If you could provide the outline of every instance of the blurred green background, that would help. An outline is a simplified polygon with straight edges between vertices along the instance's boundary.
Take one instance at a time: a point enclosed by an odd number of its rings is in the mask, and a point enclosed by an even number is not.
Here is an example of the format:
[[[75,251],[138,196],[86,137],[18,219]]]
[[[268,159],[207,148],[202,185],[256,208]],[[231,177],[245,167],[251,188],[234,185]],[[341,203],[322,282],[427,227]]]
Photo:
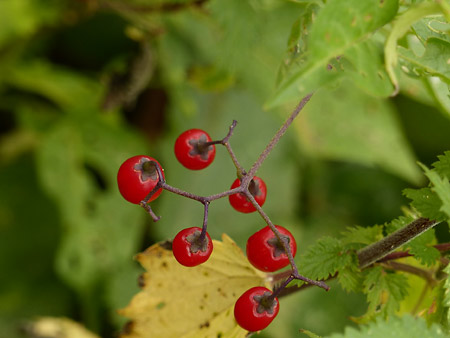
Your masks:
[[[173,237],[180,229],[201,224],[203,207],[199,203],[165,192],[152,206],[161,219],[156,224],[138,207],[122,199],[116,186],[116,174],[121,162],[132,155],[147,154],[157,158],[164,167],[168,184],[201,195],[213,194],[228,189],[235,177],[235,170],[224,148],[218,148],[215,163],[201,172],[187,171],[176,161],[172,149],[177,135],[189,128],[203,128],[216,140],[224,137],[232,120],[239,120],[230,143],[246,169],[252,164],[295,105],[287,105],[268,111],[262,107],[275,87],[280,66],[286,54],[291,27],[305,8],[301,3],[285,1],[192,1],[2,0],[0,7],[0,337],[23,337],[20,329],[26,321],[39,316],[66,316],[80,322],[104,337],[113,337],[125,322],[114,311],[125,306],[138,289],[136,280],[141,271],[132,256],[153,243]],[[423,186],[427,183],[415,162],[431,165],[442,152],[450,149],[450,115],[428,95],[420,81],[409,79],[404,86],[414,89],[392,99],[373,98],[345,79],[339,86],[323,89],[316,93],[307,107],[258,172],[268,185],[268,196],[264,209],[275,223],[287,227],[296,236],[300,252],[320,236],[340,234],[347,226],[381,224],[398,216],[408,202],[401,194],[402,188]],[[297,337],[299,327],[321,334],[339,331],[351,323],[348,317],[362,315],[366,305],[363,296],[343,292],[336,283],[326,296],[321,290],[312,289],[287,297],[283,302],[279,317],[260,337]],[[237,214],[224,198],[213,203],[210,208],[209,231],[214,239],[227,232],[242,248],[249,236],[264,224],[257,214]],[[449,240],[447,224],[437,228],[440,241]]]

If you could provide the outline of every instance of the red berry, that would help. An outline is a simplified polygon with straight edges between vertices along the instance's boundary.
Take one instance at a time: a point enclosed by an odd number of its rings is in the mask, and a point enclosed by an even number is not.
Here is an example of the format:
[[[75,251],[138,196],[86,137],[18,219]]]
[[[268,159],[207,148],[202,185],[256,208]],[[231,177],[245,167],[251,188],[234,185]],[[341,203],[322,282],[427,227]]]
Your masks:
[[[279,310],[279,302],[277,298],[272,299],[267,298],[272,295],[271,291],[264,287],[253,287],[242,294],[236,302],[234,309],[234,315],[237,322],[243,329],[253,332],[262,330],[268,326],[278,314]]]
[[[267,188],[265,182],[260,178],[255,175],[249,185],[249,191],[254,197],[257,203],[261,206],[264,204],[267,194]],[[250,213],[256,211],[256,209],[253,205],[247,198],[244,194],[240,193],[229,195],[229,201],[232,207],[236,210],[243,213]],[[233,189],[239,187],[241,183],[240,179],[236,179],[233,183],[230,189]]]
[[[201,241],[200,237],[202,229],[198,227],[190,227],[192,228],[187,228],[179,232],[175,237],[172,244],[173,255],[180,264],[189,267],[195,266],[203,263],[207,261],[211,254],[213,249],[213,243],[208,233],[206,235]]]
[[[182,133],[177,139],[175,143],[175,155],[179,162],[185,167],[192,170],[199,170],[205,168],[211,164],[215,157],[215,145],[205,145],[206,142],[210,142],[212,141],[209,135],[205,131],[198,129],[191,129]]]
[[[274,272],[288,265],[290,263],[282,245],[268,225],[254,234],[248,239],[246,249],[248,260],[253,266],[260,270],[268,272]],[[287,239],[293,256],[295,256],[297,249],[296,241],[291,233],[283,227],[276,225],[276,227],[281,234]]]
[[[154,158],[143,155],[139,155],[130,158],[123,162],[119,169],[117,176],[118,188],[123,197],[128,201],[135,204],[139,204],[152,190],[158,182],[158,174],[155,165],[152,161],[156,162],[164,176],[164,174],[160,165]],[[163,189],[159,189],[150,199],[149,202],[154,200],[159,196]]]

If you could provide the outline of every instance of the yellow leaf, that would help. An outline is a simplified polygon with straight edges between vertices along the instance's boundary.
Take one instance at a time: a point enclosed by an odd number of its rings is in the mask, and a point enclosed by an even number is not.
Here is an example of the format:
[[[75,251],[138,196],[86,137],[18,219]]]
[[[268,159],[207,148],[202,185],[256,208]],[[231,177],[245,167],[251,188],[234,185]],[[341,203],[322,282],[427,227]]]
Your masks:
[[[67,337],[74,338],[100,338],[98,336],[88,330],[80,324],[74,321],[67,318],[47,317],[42,317],[33,322],[26,326],[26,332],[34,337],[57,338],[63,338]]]
[[[255,286],[262,286],[271,287],[266,274],[259,271],[252,267],[240,249],[227,235],[222,235],[222,241],[213,240],[214,250],[208,261],[201,265],[190,268],[182,266],[175,260],[169,245],[163,243],[154,245],[137,255],[137,259],[146,270],[141,281],[142,291],[135,295],[127,307],[118,312],[131,320],[123,330],[121,337],[145,338],[150,337],[180,338],[195,337],[246,337],[247,331],[239,327],[235,321],[233,311],[235,302],[240,295],[248,289]]]

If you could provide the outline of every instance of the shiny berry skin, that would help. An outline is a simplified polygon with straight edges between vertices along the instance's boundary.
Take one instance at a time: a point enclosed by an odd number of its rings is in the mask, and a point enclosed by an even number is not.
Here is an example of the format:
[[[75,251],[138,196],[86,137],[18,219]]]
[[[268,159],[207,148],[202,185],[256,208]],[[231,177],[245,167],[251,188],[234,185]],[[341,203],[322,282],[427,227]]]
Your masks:
[[[215,145],[209,145],[205,146],[204,143],[212,141],[209,135],[204,131],[200,129],[191,129],[182,133],[176,140],[174,149],[176,158],[185,167],[192,170],[200,170],[205,168],[211,164],[215,157]]]
[[[267,327],[277,315],[279,311],[279,302],[277,298],[275,298],[271,301],[267,298],[273,293],[265,287],[253,287],[242,294],[236,302],[234,309],[234,315],[237,322],[243,329],[253,332],[259,331]]]
[[[197,227],[190,227],[192,228],[187,228],[179,232],[175,237],[172,244],[173,255],[180,264],[188,267],[192,267],[203,263],[207,261],[211,254],[213,249],[213,243],[208,233],[207,233],[202,242],[199,238],[203,229]]]
[[[159,167],[164,177],[164,173],[158,161],[151,157],[143,155],[139,155],[130,158],[123,162],[119,169],[117,176],[117,181],[119,190],[122,196],[128,201],[135,204],[139,204],[152,190],[158,182],[158,174],[154,163],[149,161],[155,161]],[[161,193],[163,189],[159,189],[150,199],[149,202],[155,200]]]
[[[255,175],[249,185],[249,191],[254,197],[257,203],[261,206],[263,205],[266,199],[267,193],[267,188],[265,182],[260,178]],[[243,213],[250,213],[256,211],[256,209],[243,193],[238,193],[229,196],[229,201],[232,207],[236,210]],[[233,189],[239,187],[241,183],[240,179],[236,179],[232,184],[230,189]]]
[[[289,265],[289,260],[282,245],[268,225],[251,236],[248,239],[246,247],[247,258],[252,265],[258,269],[267,272],[274,272],[288,265]],[[296,255],[297,249],[296,241],[289,231],[283,227],[276,225],[276,227],[281,234],[287,238],[293,257]]]

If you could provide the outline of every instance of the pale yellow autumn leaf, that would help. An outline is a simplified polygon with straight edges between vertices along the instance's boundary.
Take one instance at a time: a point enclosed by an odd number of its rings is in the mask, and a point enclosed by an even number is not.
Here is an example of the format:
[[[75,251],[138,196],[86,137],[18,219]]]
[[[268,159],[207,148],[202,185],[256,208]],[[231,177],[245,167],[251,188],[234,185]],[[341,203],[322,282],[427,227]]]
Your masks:
[[[267,275],[257,270],[251,266],[240,248],[227,236],[222,235],[222,241],[213,240],[214,250],[209,260],[202,265],[190,268],[182,266],[174,259],[169,245],[159,244],[154,245],[142,253],[137,255],[137,259],[146,270],[141,281],[142,291],[135,295],[127,307],[118,312],[131,320],[123,330],[121,337],[132,338],[163,337],[167,338],[208,337],[245,337],[248,332],[239,327],[235,321],[233,312],[235,300],[249,288],[256,286],[263,286],[270,287]]]
[[[100,337],[88,330],[83,326],[79,323],[67,318],[61,317],[42,317],[29,324],[25,326],[26,333],[34,337],[51,338],[100,338]]]

